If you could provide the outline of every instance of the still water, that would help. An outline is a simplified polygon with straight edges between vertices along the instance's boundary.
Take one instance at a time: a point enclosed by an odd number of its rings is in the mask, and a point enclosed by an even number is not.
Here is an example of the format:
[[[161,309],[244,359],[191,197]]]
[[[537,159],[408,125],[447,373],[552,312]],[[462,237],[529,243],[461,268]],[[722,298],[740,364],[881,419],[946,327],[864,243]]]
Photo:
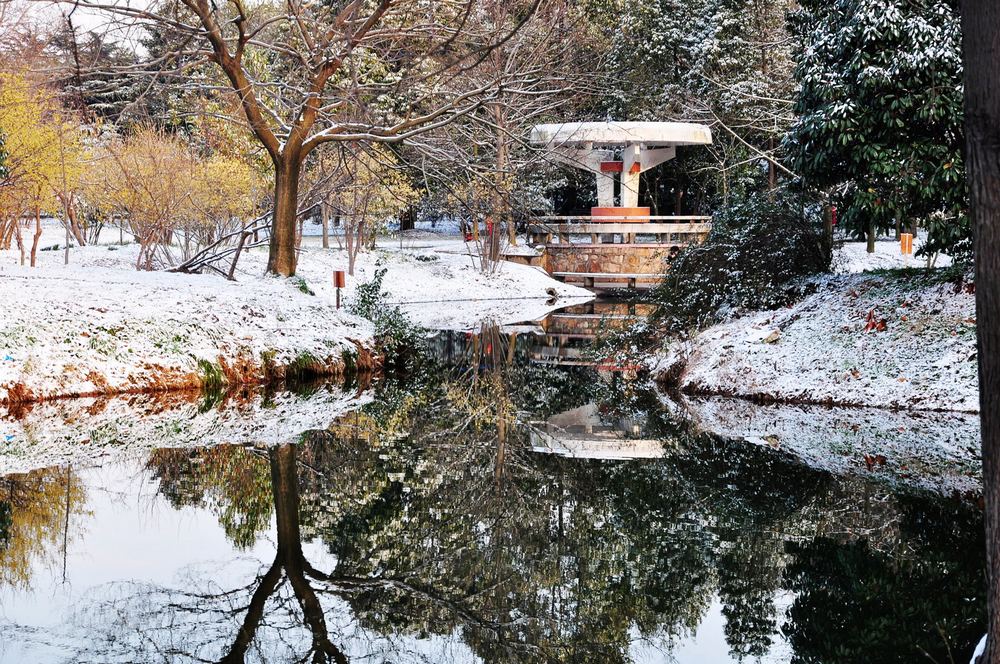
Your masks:
[[[823,470],[784,448],[705,433],[669,406],[664,394],[630,380],[627,367],[590,366],[580,344],[598,315],[591,309],[569,311],[538,326],[489,327],[472,334],[441,334],[430,340],[423,360],[404,374],[368,384],[301,386],[295,391],[48,404],[0,420],[8,437],[6,468],[16,470],[0,479],[0,662],[957,662],[966,662],[985,625],[981,513],[974,491],[938,489],[867,473]]]

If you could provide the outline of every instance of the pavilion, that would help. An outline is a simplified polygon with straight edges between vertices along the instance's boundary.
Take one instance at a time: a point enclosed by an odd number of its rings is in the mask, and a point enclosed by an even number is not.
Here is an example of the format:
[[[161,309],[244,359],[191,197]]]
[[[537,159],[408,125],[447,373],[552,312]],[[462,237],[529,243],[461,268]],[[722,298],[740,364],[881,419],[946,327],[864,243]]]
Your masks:
[[[577,122],[569,123],[537,125],[531,133],[531,143],[545,148],[553,158],[561,163],[593,173],[596,179],[598,206],[592,210],[592,217],[640,217],[649,215],[649,209],[638,207],[640,174],[675,157],[677,146],[712,144],[711,128],[700,124],[667,122]],[[620,181],[621,206],[613,205],[616,174]]]
[[[525,260],[540,265],[556,278],[581,282],[587,288],[649,287],[661,280],[670,260],[682,247],[703,241],[711,227],[711,216],[651,216],[649,207],[639,207],[640,177],[642,173],[675,157],[679,146],[709,145],[713,141],[710,128],[700,124],[665,122],[578,122],[537,125],[531,132],[531,143],[543,148],[558,162],[593,173],[597,187],[597,204],[584,216],[546,216],[534,218],[528,229],[529,239],[543,251],[535,258]],[[616,180],[620,189],[620,205],[615,205]],[[512,256],[507,259],[522,262],[522,257]]]

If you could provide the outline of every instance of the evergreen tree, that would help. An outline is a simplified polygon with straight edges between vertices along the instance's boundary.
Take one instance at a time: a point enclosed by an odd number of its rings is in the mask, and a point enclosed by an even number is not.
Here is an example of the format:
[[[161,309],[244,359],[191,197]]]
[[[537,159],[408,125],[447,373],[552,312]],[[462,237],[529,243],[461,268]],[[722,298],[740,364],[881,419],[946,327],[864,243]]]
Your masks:
[[[931,250],[954,248],[968,237],[966,215],[967,204],[962,157],[962,95],[961,34],[954,0],[804,0],[792,23],[801,44],[794,76],[801,86],[796,105],[797,118],[785,141],[794,167],[810,186],[833,192],[843,208],[841,218],[858,234],[866,233],[872,243],[876,232],[923,223],[931,230]]]

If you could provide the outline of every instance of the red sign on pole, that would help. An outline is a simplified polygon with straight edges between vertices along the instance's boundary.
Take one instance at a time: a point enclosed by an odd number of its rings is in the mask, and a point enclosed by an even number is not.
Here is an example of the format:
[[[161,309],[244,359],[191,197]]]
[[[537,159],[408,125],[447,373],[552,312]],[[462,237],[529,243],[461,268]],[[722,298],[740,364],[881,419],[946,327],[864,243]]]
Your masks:
[[[345,271],[341,270],[335,270],[333,274],[333,280],[336,291],[336,306],[339,310],[341,306],[341,288],[344,288],[346,283],[346,278]]]

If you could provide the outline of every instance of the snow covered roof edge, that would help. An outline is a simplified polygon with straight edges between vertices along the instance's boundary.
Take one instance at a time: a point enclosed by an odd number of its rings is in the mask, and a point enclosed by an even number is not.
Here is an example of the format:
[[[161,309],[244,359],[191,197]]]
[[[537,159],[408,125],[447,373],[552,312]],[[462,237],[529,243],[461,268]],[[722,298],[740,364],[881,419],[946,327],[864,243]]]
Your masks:
[[[639,143],[649,146],[692,145],[713,143],[709,126],[692,123],[664,122],[574,122],[572,123],[545,124],[534,126],[530,137],[531,143],[539,145],[564,145],[568,146],[590,144],[597,146],[622,145]]]

